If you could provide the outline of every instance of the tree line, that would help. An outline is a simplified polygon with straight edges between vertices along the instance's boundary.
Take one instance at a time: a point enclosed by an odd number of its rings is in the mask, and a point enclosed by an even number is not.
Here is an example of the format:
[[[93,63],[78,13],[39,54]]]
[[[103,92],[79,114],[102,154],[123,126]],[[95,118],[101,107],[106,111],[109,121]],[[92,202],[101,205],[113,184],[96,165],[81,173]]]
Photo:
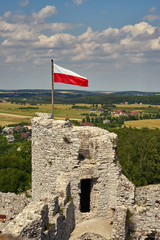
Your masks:
[[[160,183],[160,129],[151,129],[145,128],[141,129],[131,128],[120,128],[112,130],[118,135],[118,146],[116,151],[117,155],[117,159],[120,163],[122,167],[122,171],[127,178],[131,181],[137,186],[142,186],[150,184],[156,184]]]
[[[55,103],[64,104],[75,104],[79,103],[92,104],[118,104],[128,102],[128,104],[134,104],[135,102],[139,103],[156,105],[160,104],[160,95],[153,94],[143,95],[139,95],[135,94],[135,95],[128,94],[122,93],[124,94],[117,94],[113,93],[109,94],[95,93],[96,92],[75,91],[73,95],[73,91],[67,91],[67,93],[57,90],[55,90],[54,96]],[[1,93],[0,96],[8,99],[6,100],[13,103],[17,103],[24,104],[28,103],[32,105],[41,104],[50,104],[51,102],[51,97],[52,95],[50,90],[42,91],[34,90],[36,91],[26,91],[18,92],[18,91],[11,93]]]
[[[0,192],[13,192],[18,193],[23,192],[31,188],[31,142],[26,140],[26,139],[21,140],[20,134],[16,133],[15,136],[15,141],[13,144],[9,143],[6,139],[6,137],[1,134],[0,137]]]

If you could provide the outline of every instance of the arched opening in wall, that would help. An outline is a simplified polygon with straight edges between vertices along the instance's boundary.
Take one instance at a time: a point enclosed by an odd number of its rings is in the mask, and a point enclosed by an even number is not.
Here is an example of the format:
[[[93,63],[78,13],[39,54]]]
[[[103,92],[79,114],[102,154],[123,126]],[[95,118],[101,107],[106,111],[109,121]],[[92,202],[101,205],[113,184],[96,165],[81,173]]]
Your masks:
[[[91,185],[91,179],[85,179],[81,180],[81,187],[80,202],[80,211],[83,212],[90,212],[90,201]]]

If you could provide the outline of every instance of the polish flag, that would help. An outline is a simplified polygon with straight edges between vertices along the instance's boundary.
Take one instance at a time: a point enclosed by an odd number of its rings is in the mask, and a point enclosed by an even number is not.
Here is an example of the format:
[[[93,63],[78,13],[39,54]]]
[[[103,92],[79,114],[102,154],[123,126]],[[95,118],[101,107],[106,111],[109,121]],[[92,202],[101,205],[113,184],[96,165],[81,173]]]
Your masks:
[[[67,69],[61,67],[55,64],[54,65],[54,82],[60,82],[62,83],[75,85],[84,87],[88,87],[88,79],[78,74]]]

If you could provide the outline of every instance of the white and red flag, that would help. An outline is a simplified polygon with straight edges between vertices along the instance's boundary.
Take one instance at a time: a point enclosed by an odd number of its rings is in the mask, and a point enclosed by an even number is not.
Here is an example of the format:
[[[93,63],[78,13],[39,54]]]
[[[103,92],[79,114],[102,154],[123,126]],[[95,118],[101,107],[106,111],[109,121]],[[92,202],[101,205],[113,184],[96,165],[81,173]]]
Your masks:
[[[61,67],[56,64],[54,64],[54,82],[62,82],[60,83],[75,85],[84,87],[88,87],[88,79],[74,72],[72,72],[72,71]]]

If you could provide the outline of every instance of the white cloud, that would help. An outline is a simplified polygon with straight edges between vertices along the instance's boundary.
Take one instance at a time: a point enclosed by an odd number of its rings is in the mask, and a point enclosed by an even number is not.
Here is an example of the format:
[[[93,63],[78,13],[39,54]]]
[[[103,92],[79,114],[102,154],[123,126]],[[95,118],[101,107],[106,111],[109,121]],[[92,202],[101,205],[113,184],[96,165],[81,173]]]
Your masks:
[[[51,16],[57,12],[55,6],[46,6],[37,13],[33,13],[32,16],[28,16],[22,15],[18,17],[14,16],[10,13],[6,13],[0,20],[0,50],[2,54],[0,57],[0,61],[4,60],[4,56],[7,63],[16,62],[16,58],[19,60],[32,62],[36,64],[45,63],[50,58],[54,56],[55,60],[61,61],[65,58],[69,62],[83,63],[87,61],[87,65],[101,62],[114,65],[117,68],[130,64],[143,63],[151,60],[157,62],[159,61],[160,41],[160,28],[148,23],[144,21],[134,25],[127,25],[121,28],[108,28],[101,31],[93,31],[89,26],[85,32],[84,32],[78,36],[73,34],[65,33],[65,31],[74,27],[78,27],[80,26],[67,23],[46,22],[46,18]]]
[[[36,29],[34,30],[41,32],[39,31],[46,30],[51,30],[53,32],[60,32],[64,31],[68,29],[72,29],[74,26],[74,25],[66,23],[45,23],[41,24],[37,24],[32,26],[34,28]],[[75,27],[78,27],[78,25],[75,25]]]
[[[159,38],[151,40],[151,49],[156,50],[160,50],[160,36]]]
[[[10,55],[6,57],[5,62],[8,63],[17,61],[16,55]]]
[[[80,5],[85,1],[87,0],[73,0],[73,1],[76,5]]]
[[[122,34],[120,30],[115,28],[110,28],[103,30],[100,34],[99,32],[98,39],[98,40],[100,43],[106,41],[109,43],[113,43],[119,41],[120,38],[124,36],[121,36]]]
[[[30,28],[27,24],[9,24],[4,22],[2,25],[2,29],[0,27],[0,35],[2,30],[2,37],[4,35],[8,36],[8,40],[7,38],[2,44],[4,46],[12,46],[12,44],[16,43],[16,45],[20,43],[21,40],[21,46],[23,42],[24,46],[26,43],[24,42],[29,41],[35,41],[37,38],[36,33],[35,35],[33,30],[32,32]],[[5,28],[5,32],[4,30]]]
[[[98,32],[93,32],[91,28],[89,26],[86,32],[82,34],[78,37],[81,42],[82,40],[85,41],[90,41],[95,40],[96,37]]]
[[[122,28],[123,31],[134,37],[138,36],[139,35],[149,34],[149,35],[154,33],[155,29],[156,28],[152,26],[145,22],[141,22],[141,23],[133,25],[127,25]]]
[[[158,15],[154,15],[148,14],[150,15],[145,15],[147,16],[143,17],[143,20],[146,20],[152,22],[155,20],[156,20],[160,19],[160,16]]]
[[[153,13],[154,12],[156,11],[156,7],[152,7],[149,11]]]
[[[38,13],[33,13],[32,15],[35,20],[39,20],[40,21],[52,16],[53,15],[57,13],[56,7],[55,6],[51,6],[47,5],[46,7],[41,9]]]
[[[28,21],[28,17],[25,15],[14,15],[9,19],[12,21],[18,24],[22,24],[26,21]]]
[[[11,12],[9,11],[8,11],[4,13],[4,17],[7,18],[9,18],[11,16]]]
[[[29,5],[29,0],[27,0],[20,2],[21,7],[22,6],[26,6]]]
[[[0,36],[3,37],[7,37],[11,36],[11,34],[15,32],[18,26],[19,25],[15,24],[8,23],[5,21],[1,21],[0,19]]]
[[[67,48],[69,51],[70,47],[71,49],[74,43],[75,44],[76,37],[73,36],[69,34],[55,34],[54,36],[48,37],[44,35],[40,35],[39,37],[39,41],[37,41],[32,44],[33,48],[50,49],[56,48],[54,49],[60,49],[60,52],[61,50]]]

